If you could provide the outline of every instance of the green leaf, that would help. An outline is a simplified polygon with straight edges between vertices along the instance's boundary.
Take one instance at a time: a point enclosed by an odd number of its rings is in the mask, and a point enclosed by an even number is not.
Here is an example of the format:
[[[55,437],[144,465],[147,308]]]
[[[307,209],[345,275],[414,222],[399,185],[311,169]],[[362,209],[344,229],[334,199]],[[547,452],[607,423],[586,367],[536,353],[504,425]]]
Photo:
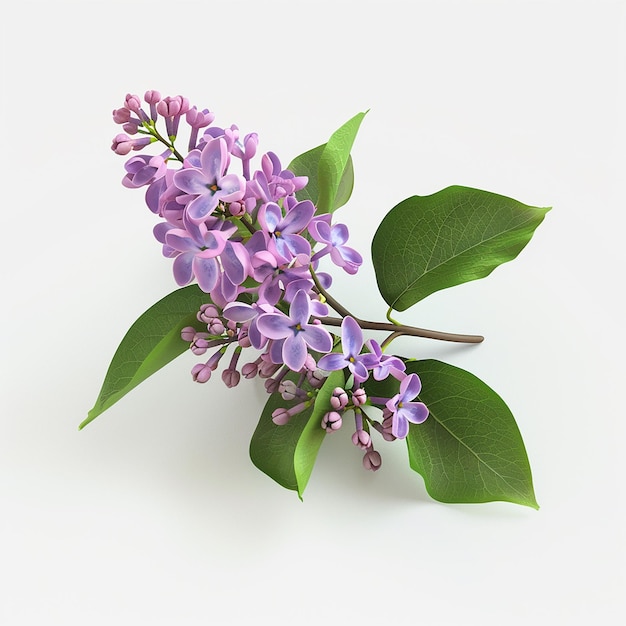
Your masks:
[[[401,202],[386,215],[375,234],[372,243],[372,258],[380,293],[392,309],[403,311],[436,291],[487,276],[499,265],[515,258],[530,240],[534,232],[550,209],[528,206],[510,198],[484,191],[453,185],[429,196],[413,196]]]
[[[298,156],[289,164],[288,169],[299,176],[307,176],[309,180],[306,187],[296,193],[296,197],[301,201],[309,199],[317,206],[319,193],[318,169],[321,155],[327,144],[323,144]],[[352,193],[354,182],[354,172],[352,158],[349,157],[338,187],[332,210],[334,211],[347,203]]]
[[[127,332],[114,355],[107,372],[99,395],[93,408],[89,411],[87,419],[80,424],[79,429],[83,428],[131,390],[168,363],[188,349],[188,344],[181,339],[180,334],[183,327],[197,324],[196,314],[202,304],[210,302],[209,295],[201,291],[197,285],[190,285],[170,293],[151,307],[137,319]]]
[[[436,360],[407,361],[407,373],[417,372],[423,385],[418,399],[426,404],[430,413],[426,421],[419,425],[411,424],[407,438],[410,466],[424,478],[426,489],[435,500],[450,503],[477,503],[495,501],[505,501],[538,509],[533,487],[531,471],[524,444],[513,415],[501,397],[482,381],[467,371]]]
[[[335,207],[341,180],[346,169],[356,135],[366,112],[357,114],[332,134],[320,155],[318,167],[318,181],[319,189],[317,205],[318,213],[331,213]]]
[[[330,398],[335,387],[342,386],[345,381],[343,371],[337,371],[330,374],[319,391],[311,406],[294,416],[286,425],[278,426],[272,422],[272,412],[279,407],[290,407],[299,403],[300,399],[287,403],[279,393],[272,393],[264,408],[250,444],[250,457],[255,466],[285,488],[297,491],[300,499],[308,482],[320,447],[326,433],[320,426],[323,415],[330,410]],[[288,374],[290,380],[297,380],[298,374]]]

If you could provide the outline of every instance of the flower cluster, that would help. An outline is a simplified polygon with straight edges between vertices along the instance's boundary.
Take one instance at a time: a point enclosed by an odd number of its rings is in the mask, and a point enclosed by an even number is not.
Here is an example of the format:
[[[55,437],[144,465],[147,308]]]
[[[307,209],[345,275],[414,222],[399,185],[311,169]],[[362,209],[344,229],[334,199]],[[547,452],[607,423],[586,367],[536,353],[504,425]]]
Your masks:
[[[196,356],[209,355],[207,360],[194,366],[191,373],[196,382],[207,382],[230,350],[230,358],[220,374],[227,387],[235,387],[243,378],[263,377],[268,393],[280,393],[290,406],[274,410],[273,421],[280,426],[311,406],[330,371],[345,370],[347,387],[335,389],[320,426],[330,433],[341,427],[346,410],[355,414],[354,444],[365,451],[364,466],[375,471],[382,463],[370,437],[370,425],[387,440],[406,437],[409,423],[422,423],[429,414],[423,403],[414,401],[422,386],[416,374],[406,374],[403,360],[383,354],[383,348],[374,340],[365,341],[358,320],[346,312],[328,293],[333,276],[318,269],[324,257],[350,275],[357,272],[363,261],[361,254],[347,245],[349,237],[347,225],[334,222],[332,214],[320,212],[310,199],[298,199],[297,193],[306,187],[308,179],[284,168],[278,156],[271,151],[260,155],[260,168],[252,167],[260,143],[257,133],[241,134],[236,124],[223,128],[213,125],[216,116],[207,109],[199,110],[183,96],[163,97],[156,91],[147,91],[143,98],[128,93],[123,106],[113,112],[113,119],[124,130],[113,139],[112,150],[120,156],[142,151],[156,143],[162,152],[134,154],[125,163],[124,187],[145,189],[145,203],[160,220],[153,230],[165,256],[173,260],[173,277],[180,287],[195,281],[208,298],[197,314],[198,328],[184,327],[182,337]],[[368,398],[362,384],[371,376],[378,382],[391,376],[399,382],[399,393],[390,398]],[[177,147],[181,120],[186,124],[187,148],[181,152]],[[382,410],[381,422],[366,415],[365,407],[374,405]],[[242,351],[255,350],[255,358],[240,365]],[[341,325],[341,338],[326,328]],[[329,317],[329,305],[342,317]]]

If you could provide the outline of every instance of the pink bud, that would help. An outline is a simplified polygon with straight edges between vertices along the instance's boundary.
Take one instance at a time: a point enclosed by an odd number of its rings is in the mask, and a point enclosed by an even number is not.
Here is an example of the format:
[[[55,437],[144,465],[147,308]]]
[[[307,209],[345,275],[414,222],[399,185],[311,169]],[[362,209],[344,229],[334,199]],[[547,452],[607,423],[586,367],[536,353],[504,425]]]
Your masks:
[[[333,390],[333,393],[330,399],[330,403],[333,409],[338,410],[342,409],[346,407],[348,403],[348,398],[347,394],[344,389],[338,387]]]
[[[258,371],[258,367],[256,363],[252,362],[250,363],[246,363],[242,368],[242,374],[246,379],[250,379],[256,376]]]
[[[121,108],[119,109],[113,110],[112,114],[114,122],[118,124],[124,124],[130,121],[130,110],[126,108]]]
[[[365,390],[362,388],[357,388],[352,394],[352,401],[355,406],[362,406],[367,400],[367,396]]]
[[[363,465],[365,469],[373,471],[377,471],[381,467],[382,463],[382,459],[379,453],[372,449],[367,451],[363,458]]]
[[[219,317],[219,312],[216,306],[212,304],[203,304],[200,309],[197,315],[198,320],[207,323],[211,322],[214,318]]]
[[[181,331],[181,339],[184,341],[189,342],[193,341],[197,331],[193,327],[189,326],[188,327],[184,327]]]
[[[127,94],[125,100],[125,106],[132,111],[138,114],[141,109],[141,101],[138,95]]]
[[[272,420],[275,424],[280,425],[284,425],[289,422],[290,416],[289,411],[283,407],[275,409],[272,413]]]
[[[342,425],[342,418],[340,414],[334,411],[330,411],[325,414],[322,419],[321,426],[327,432],[332,432],[339,429]]]
[[[238,385],[240,381],[240,375],[238,371],[227,369],[222,372],[222,379],[225,384],[228,388],[232,388]]]
[[[354,445],[363,450],[367,450],[371,443],[371,438],[369,434],[364,430],[357,430],[352,436],[352,441]]]
[[[265,380],[264,384],[265,388],[268,393],[273,393],[277,391],[279,386],[279,383],[274,379],[270,377]]]
[[[194,381],[202,383],[206,382],[211,378],[212,369],[205,364],[196,364],[192,369],[192,377]]]
[[[144,96],[144,100],[149,104],[156,104],[161,100],[161,96],[160,92],[153,90],[149,90],[145,92]]]

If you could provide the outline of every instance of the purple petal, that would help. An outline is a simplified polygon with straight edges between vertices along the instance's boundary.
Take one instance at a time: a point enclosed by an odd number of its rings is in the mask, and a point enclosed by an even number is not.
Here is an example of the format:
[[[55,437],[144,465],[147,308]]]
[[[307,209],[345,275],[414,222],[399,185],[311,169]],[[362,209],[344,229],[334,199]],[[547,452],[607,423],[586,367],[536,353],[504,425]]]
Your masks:
[[[218,197],[225,202],[232,202],[240,199],[244,196],[246,187],[245,178],[235,174],[230,174],[223,177],[218,181],[219,191],[217,191]]]
[[[350,316],[346,316],[342,323],[342,346],[345,355],[355,357],[359,354],[363,346],[363,336],[361,328],[355,320]]]
[[[250,265],[248,255],[242,243],[235,242],[227,242],[220,258],[225,272],[231,282],[236,285],[240,285],[246,279]]]
[[[409,421],[415,424],[419,424],[425,421],[429,415],[429,411],[425,404],[420,402],[404,402],[402,407],[399,412]]]
[[[421,382],[417,374],[413,373],[402,380],[399,391],[401,398],[401,402],[405,403],[415,398],[421,390]]]
[[[308,323],[310,315],[310,299],[304,290],[299,290],[294,297],[290,307],[290,315],[293,325],[298,325],[303,326]]]
[[[185,230],[179,229],[170,229],[165,234],[165,243],[175,249],[181,252],[196,252],[199,250],[199,246],[193,240]]]
[[[209,141],[203,149],[200,159],[203,171],[208,180],[208,184],[214,184],[221,177],[227,166],[227,153],[226,142],[221,138],[217,138]]]
[[[319,242],[324,243],[331,244],[331,233],[330,226],[325,222],[321,220],[316,220],[309,225],[309,231],[314,239]]]
[[[359,359],[348,365],[349,369],[353,373],[355,378],[358,382],[362,382],[368,379],[368,374],[367,369]]]
[[[282,255],[285,256],[286,252],[281,249],[281,243],[284,243],[293,256],[299,255],[303,255],[306,257],[310,257],[311,249],[309,242],[302,236],[294,234],[286,234],[276,238],[276,245]]]
[[[223,315],[226,319],[240,323],[246,322],[251,320],[258,316],[259,312],[256,308],[245,303],[237,302],[231,302],[224,307],[223,311]]]
[[[202,290],[207,293],[211,292],[214,288],[219,277],[219,267],[215,258],[201,258],[196,256],[193,261],[193,270],[196,276],[199,285]]]
[[[319,359],[318,363],[318,367],[323,370],[329,371],[333,371],[340,370],[346,367],[347,363],[346,359],[344,355],[340,353],[332,353],[324,356]]]
[[[191,168],[187,168],[175,172],[173,180],[176,187],[187,194],[196,195],[204,194],[207,190],[209,182],[201,171]]]
[[[258,350],[262,349],[266,343],[268,341],[266,337],[261,334],[257,327],[256,320],[249,324],[248,336],[253,347]]]
[[[292,370],[297,372],[303,368],[307,355],[307,348],[303,336],[303,332],[287,337],[283,345],[282,354],[284,363]]]
[[[343,224],[335,224],[332,228],[330,232],[330,240],[333,246],[340,246],[344,244],[349,238],[349,234],[347,226]]]
[[[341,246],[334,249],[341,255],[344,260],[352,264],[357,265],[362,265],[363,261],[361,254],[352,248],[345,246]],[[332,258],[332,251],[331,256]]]
[[[313,349],[319,352],[328,353],[332,348],[332,339],[329,333],[322,327],[318,325],[307,324],[303,326],[303,337],[305,342]]]
[[[294,334],[292,327],[293,323],[288,317],[281,313],[267,313],[258,317],[257,322],[257,327],[262,334],[270,339],[282,339]]]
[[[227,301],[234,301],[239,294],[239,290],[238,285],[233,284],[225,273],[221,273],[221,290],[222,294]]]
[[[226,243],[226,241],[220,231],[207,231],[204,236],[204,249],[198,251],[197,256],[204,258],[213,258],[221,254],[224,250]]]
[[[187,205],[187,215],[192,221],[197,223],[204,221],[205,218],[209,216],[218,205],[219,199],[216,195],[206,190],[207,192],[193,200]]]
[[[174,259],[173,268],[173,272],[176,283],[181,286],[187,285],[193,278],[193,272],[192,265],[194,257],[193,253],[188,252],[179,255]]]
[[[287,214],[285,218],[280,225],[280,231],[289,234],[296,234],[301,232],[307,227],[315,212],[315,207],[310,200],[305,200],[295,205]]]
[[[392,419],[392,433],[396,438],[401,439],[405,438],[407,436],[409,428],[409,424],[406,418],[396,413]]]
[[[273,233],[282,219],[282,213],[280,207],[274,203],[267,203],[260,208],[257,219],[263,228],[268,232]]]
[[[270,343],[269,350],[270,360],[275,364],[280,364],[284,363],[282,351],[283,345],[285,340],[283,338],[279,340],[275,340]]]

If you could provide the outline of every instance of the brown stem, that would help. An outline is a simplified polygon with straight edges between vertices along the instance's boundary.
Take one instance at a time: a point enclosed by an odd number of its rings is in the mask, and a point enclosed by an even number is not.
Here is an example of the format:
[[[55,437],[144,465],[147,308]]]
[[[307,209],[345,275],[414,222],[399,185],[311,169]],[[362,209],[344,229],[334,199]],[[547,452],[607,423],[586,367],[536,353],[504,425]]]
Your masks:
[[[470,343],[479,343],[483,341],[485,337],[478,335],[473,335],[449,333],[396,324],[380,322],[373,322],[354,318],[362,329],[388,331],[393,333],[393,339],[401,335],[415,336],[453,342]],[[322,324],[333,326],[341,326],[342,319],[330,317],[323,317],[319,319]],[[386,343],[391,341],[392,337],[389,337]]]

